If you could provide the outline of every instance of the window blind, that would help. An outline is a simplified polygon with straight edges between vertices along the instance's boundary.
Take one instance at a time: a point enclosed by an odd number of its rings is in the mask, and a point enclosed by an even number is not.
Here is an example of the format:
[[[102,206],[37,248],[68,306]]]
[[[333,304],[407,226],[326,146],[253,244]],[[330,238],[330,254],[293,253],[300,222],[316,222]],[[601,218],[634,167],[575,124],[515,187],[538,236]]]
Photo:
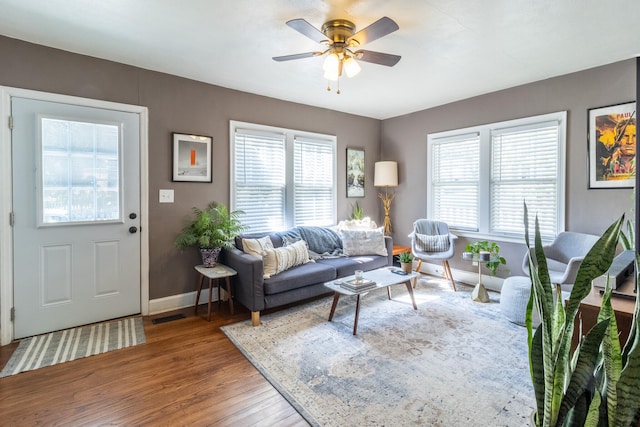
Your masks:
[[[552,239],[556,234],[557,227],[558,181],[558,123],[542,123],[536,126],[519,127],[493,131],[491,139],[491,201],[490,228],[492,233],[522,236],[523,226],[523,202],[526,201],[529,212],[538,216],[542,239]]]
[[[285,228],[285,198],[286,194],[285,135],[276,133],[258,132],[251,130],[237,129],[235,133],[234,155],[235,163],[234,186],[235,193],[233,210],[243,210],[241,220],[243,225],[252,231],[271,230],[280,230]]]
[[[448,223],[450,227],[478,231],[479,165],[480,141],[478,132],[434,141],[431,148],[431,188],[432,192],[431,203],[431,216],[435,219]]]
[[[334,178],[335,174],[333,166],[334,152],[332,142],[298,137],[294,137],[294,224],[299,225],[315,225],[319,226],[332,225],[334,218],[335,205]]]

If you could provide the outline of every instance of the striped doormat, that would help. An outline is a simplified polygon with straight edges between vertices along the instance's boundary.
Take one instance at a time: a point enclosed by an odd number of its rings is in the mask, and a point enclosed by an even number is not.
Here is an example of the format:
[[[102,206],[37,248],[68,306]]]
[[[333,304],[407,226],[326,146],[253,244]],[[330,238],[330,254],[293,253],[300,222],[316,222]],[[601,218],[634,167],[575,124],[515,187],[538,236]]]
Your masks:
[[[0,378],[65,362],[140,344],[145,342],[143,323],[140,316],[64,330],[23,339],[3,369],[0,373]]]

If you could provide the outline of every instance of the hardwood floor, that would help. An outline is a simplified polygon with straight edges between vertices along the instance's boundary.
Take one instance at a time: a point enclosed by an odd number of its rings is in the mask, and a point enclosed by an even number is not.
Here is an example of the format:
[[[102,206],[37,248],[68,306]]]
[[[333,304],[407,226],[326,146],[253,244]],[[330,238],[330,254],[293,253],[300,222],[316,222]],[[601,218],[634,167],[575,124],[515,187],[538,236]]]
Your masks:
[[[210,323],[205,320],[207,306],[200,306],[197,318],[191,308],[144,318],[146,343],[132,347],[15,375],[0,379],[0,424],[10,426],[54,425],[74,426],[80,425],[173,426],[183,425],[248,426],[308,426],[306,422],[286,400],[264,378],[220,330],[220,326],[250,318],[250,313],[236,304],[236,314],[232,316],[226,303],[219,308],[215,306]],[[151,319],[184,312],[187,318],[152,325]],[[0,366],[4,366],[17,344],[0,347]]]

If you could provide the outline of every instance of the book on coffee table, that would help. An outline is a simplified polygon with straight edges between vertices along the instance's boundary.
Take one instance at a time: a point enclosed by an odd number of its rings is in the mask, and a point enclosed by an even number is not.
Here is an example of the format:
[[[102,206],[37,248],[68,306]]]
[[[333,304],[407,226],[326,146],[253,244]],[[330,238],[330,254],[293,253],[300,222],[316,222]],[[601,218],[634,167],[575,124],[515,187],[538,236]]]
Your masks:
[[[371,289],[376,287],[376,282],[368,279],[362,279],[358,280],[356,279],[341,282],[340,286],[350,291],[355,292],[360,292],[366,290]]]

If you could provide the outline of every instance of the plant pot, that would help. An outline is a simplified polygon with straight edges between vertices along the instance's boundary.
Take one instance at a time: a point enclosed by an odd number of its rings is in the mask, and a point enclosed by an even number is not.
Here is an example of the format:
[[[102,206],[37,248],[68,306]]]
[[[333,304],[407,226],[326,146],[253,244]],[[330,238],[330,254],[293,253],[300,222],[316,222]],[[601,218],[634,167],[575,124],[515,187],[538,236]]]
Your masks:
[[[412,272],[413,264],[412,262],[404,263],[401,262],[401,269],[405,272],[409,274]]]
[[[201,258],[202,256],[202,261],[204,266],[209,268],[214,267],[217,263],[219,255],[221,251],[221,246],[216,248],[200,248]]]

